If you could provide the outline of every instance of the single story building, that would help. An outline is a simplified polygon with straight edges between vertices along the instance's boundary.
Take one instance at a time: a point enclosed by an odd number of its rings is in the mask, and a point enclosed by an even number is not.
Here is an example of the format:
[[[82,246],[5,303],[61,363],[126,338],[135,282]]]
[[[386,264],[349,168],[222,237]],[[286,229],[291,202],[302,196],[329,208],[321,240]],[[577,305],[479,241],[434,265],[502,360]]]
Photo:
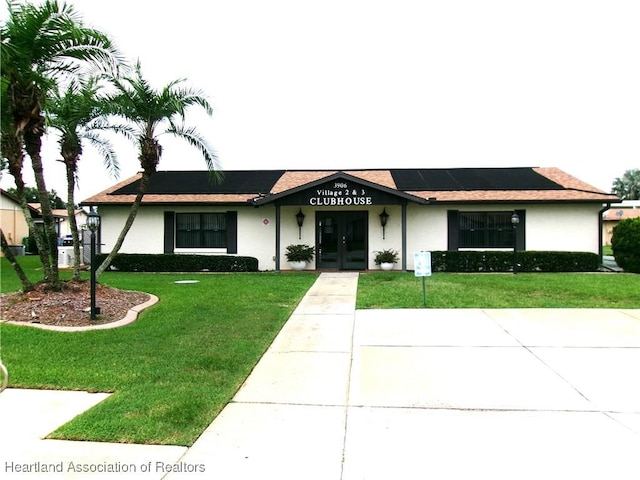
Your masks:
[[[26,252],[23,243],[23,239],[29,236],[29,228],[18,199],[13,195],[3,189],[0,189],[0,227],[4,234],[8,245],[12,247],[14,255],[22,255]],[[41,216],[39,210],[28,205],[29,211],[35,222],[42,223]],[[4,256],[1,251],[0,256]]]
[[[153,176],[135,221],[120,251],[126,253],[231,254],[258,258],[260,270],[288,269],[284,251],[289,244],[307,244],[315,247],[316,256],[307,269],[374,269],[374,252],[386,249],[398,250],[400,259],[395,269],[413,270],[413,254],[420,251],[501,249],[602,252],[602,212],[619,199],[615,195],[606,193],[556,168],[483,168],[425,169],[223,171],[221,181],[215,182],[207,171],[160,171]],[[139,174],[83,201],[83,206],[97,206],[102,219],[100,237],[104,252],[110,251],[123,227],[140,181]],[[520,223],[514,228],[511,219],[516,212]]]
[[[640,217],[640,200],[629,200],[612,204],[609,209],[603,213],[603,245],[610,246],[613,235],[613,229],[620,221],[632,218],[636,218]]]

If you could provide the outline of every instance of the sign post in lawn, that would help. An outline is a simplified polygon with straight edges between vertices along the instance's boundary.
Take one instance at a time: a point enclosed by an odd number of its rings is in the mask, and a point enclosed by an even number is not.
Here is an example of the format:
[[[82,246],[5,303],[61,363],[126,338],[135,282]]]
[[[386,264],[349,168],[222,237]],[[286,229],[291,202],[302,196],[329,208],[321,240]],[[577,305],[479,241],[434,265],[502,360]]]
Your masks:
[[[422,251],[414,253],[414,269],[416,277],[422,277],[423,295],[423,306],[426,306],[426,288],[425,277],[432,275],[431,252],[427,251]]]

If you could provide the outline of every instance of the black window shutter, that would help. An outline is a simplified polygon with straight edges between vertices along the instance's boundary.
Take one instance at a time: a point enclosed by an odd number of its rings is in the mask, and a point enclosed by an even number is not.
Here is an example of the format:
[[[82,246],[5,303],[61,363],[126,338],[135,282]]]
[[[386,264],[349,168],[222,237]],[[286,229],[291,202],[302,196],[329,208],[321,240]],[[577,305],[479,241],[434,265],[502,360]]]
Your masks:
[[[237,211],[229,211],[226,213],[227,217],[226,219],[227,223],[227,254],[237,254]]]
[[[164,214],[164,253],[174,253],[175,222],[175,212],[165,211]]]
[[[459,211],[455,210],[447,210],[448,224],[448,236],[447,234],[448,242],[447,250],[458,250],[459,246]]]

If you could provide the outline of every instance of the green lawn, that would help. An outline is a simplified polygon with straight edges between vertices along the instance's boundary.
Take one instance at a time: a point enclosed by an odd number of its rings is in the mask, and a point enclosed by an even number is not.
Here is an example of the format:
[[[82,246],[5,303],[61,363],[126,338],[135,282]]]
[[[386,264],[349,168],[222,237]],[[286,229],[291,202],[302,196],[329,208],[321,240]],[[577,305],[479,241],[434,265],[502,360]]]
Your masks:
[[[119,288],[149,292],[159,296],[160,302],[142,313],[138,321],[126,327],[109,330],[64,333],[0,324],[1,358],[10,371],[10,386],[115,392],[111,397],[55,432],[52,438],[158,444],[191,445],[233,396],[317,276],[311,273],[210,274],[206,275],[106,273],[100,278],[102,283]],[[18,289],[11,267],[2,259],[2,292]],[[175,280],[196,278],[199,284],[175,284]],[[23,257],[34,279],[38,278],[29,257]]]
[[[102,283],[122,289],[144,291],[158,295],[160,302],[142,313],[138,321],[128,326],[111,330],[64,333],[0,324],[1,359],[9,369],[12,387],[45,388],[115,392],[111,397],[56,431],[53,438],[157,444],[191,445],[233,396],[300,300],[318,276],[314,273],[177,274],[139,274],[106,272],[101,279]],[[438,273],[426,279],[428,308],[580,307],[585,308],[640,308],[640,274],[452,274]],[[391,272],[373,272],[360,274],[357,308],[422,308],[422,280],[411,273]],[[6,259],[1,259],[1,292],[18,291],[20,285]],[[41,278],[36,257],[21,257],[20,261],[34,280]],[[183,279],[198,279],[196,284],[174,284]]]
[[[640,308],[640,275],[627,274],[571,273],[477,274],[437,273],[430,277],[425,277],[427,308],[636,308]],[[371,272],[359,276],[357,308],[423,308],[422,278],[415,277],[413,273],[391,272]]]

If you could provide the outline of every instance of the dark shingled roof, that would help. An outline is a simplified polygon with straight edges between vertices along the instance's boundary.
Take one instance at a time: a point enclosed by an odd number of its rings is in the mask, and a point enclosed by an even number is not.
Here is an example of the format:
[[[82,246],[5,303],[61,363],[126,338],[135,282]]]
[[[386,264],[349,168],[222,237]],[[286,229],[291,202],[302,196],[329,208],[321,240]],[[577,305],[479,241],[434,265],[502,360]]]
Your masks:
[[[482,168],[460,168],[458,169],[393,169],[389,170],[398,190],[403,191],[459,191],[482,190],[561,190],[565,188],[530,168]],[[285,171],[281,170],[265,170],[261,171],[222,171],[223,178],[216,182],[207,171],[159,171],[151,177],[147,194],[254,194],[269,193]],[[137,194],[138,180],[112,192],[112,195]]]
[[[216,181],[208,171],[158,171],[151,178],[147,193],[152,194],[203,194],[222,193],[251,194],[268,193],[284,172],[284,170],[271,170],[267,171],[223,171],[221,179]],[[111,193],[115,195],[136,194],[140,181],[139,179]]]
[[[261,204],[289,196],[335,178],[345,178],[403,196],[415,198],[418,203],[481,203],[504,202],[613,202],[620,201],[615,195],[606,193],[554,167],[517,167],[513,168],[387,169],[355,170],[285,170],[229,171],[218,172],[224,177],[218,183],[212,181],[212,175],[206,171],[159,171],[151,177],[150,185],[143,199],[144,204],[167,205],[171,204],[196,205],[232,205]],[[85,200],[81,205],[126,205],[134,202],[141,177],[139,173]]]
[[[460,168],[456,169],[391,169],[390,171],[398,189],[404,191],[458,191],[481,190],[563,190],[562,186],[539,174],[531,168],[511,168],[507,169],[501,168]]]

